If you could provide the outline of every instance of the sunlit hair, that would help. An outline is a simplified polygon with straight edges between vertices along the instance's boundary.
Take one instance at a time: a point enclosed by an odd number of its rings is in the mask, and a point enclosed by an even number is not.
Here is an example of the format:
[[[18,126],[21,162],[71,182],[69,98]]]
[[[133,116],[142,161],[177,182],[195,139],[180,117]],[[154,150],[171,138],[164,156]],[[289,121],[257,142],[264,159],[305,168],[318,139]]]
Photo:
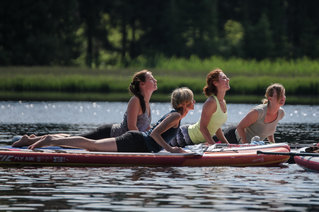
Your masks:
[[[217,68],[208,73],[208,74],[206,78],[206,84],[204,88],[203,89],[203,93],[207,96],[211,96],[213,93],[216,96],[218,92],[217,88],[214,84],[213,82],[215,81],[219,81],[219,77],[222,72],[223,74],[223,71],[221,69]]]
[[[141,93],[140,88],[140,82],[145,82],[146,80],[146,74],[151,72],[147,70],[144,70],[137,72],[133,75],[132,80],[131,84],[130,82],[129,90],[132,94],[139,98],[140,103],[143,113],[145,112],[146,108],[144,97]]]
[[[262,100],[263,104],[267,104],[268,103],[268,99],[269,97],[273,97],[276,91],[277,96],[277,100],[280,100],[284,94],[285,93],[285,89],[283,85],[278,83],[274,83],[267,87],[265,94],[265,98]]]
[[[193,93],[190,89],[186,87],[181,87],[183,88],[178,88],[173,91],[171,95],[171,104],[174,109],[178,111],[183,113],[183,106],[188,103],[192,101],[193,101],[193,97],[194,97]]]

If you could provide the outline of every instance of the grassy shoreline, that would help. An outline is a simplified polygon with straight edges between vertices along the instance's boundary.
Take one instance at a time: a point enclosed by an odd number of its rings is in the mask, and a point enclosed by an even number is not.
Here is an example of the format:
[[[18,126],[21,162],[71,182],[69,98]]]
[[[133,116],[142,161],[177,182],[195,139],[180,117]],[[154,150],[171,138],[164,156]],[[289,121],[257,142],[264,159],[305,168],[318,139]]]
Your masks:
[[[128,92],[128,86],[133,73],[142,69],[137,66],[133,68],[89,69],[88,68],[66,67],[0,67],[0,100],[21,100],[25,101],[32,100],[42,101],[43,100],[54,101],[58,100],[67,101],[127,101],[130,96]],[[266,88],[269,84],[277,82],[285,85],[288,104],[306,104],[319,105],[319,63],[316,61],[303,60],[297,61],[281,61],[272,63],[268,61],[263,61],[258,63],[254,61],[233,60],[227,61],[219,59],[219,61],[215,61],[216,67],[221,67],[230,78],[230,82],[231,90],[227,93],[226,100],[230,103],[258,103],[263,97]],[[214,67],[211,61],[193,59],[186,61],[174,59],[160,61],[158,66],[150,69],[158,81],[158,89],[153,96],[152,101],[168,101],[170,93],[174,88],[184,86],[190,87],[194,91],[195,97],[198,102],[203,102],[206,98],[202,93],[202,89],[205,84],[206,75],[211,69],[203,69],[209,66]],[[201,67],[197,71],[196,68]]]

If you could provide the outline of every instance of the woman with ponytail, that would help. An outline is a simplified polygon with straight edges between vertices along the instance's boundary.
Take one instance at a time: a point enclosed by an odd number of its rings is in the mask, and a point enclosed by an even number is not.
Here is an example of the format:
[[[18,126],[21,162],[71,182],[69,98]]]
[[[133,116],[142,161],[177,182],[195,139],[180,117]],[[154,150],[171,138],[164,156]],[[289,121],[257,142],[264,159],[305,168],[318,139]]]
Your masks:
[[[134,131],[129,131],[120,136],[112,138],[107,138],[96,140],[76,136],[60,138],[48,135],[49,136],[44,136],[37,142],[29,146],[29,149],[33,149],[46,146],[65,146],[85,149],[91,151],[121,152],[158,152],[164,149],[169,152],[176,153],[184,153],[183,149],[179,147],[172,147],[169,143],[170,140],[175,137],[180,125],[181,119],[187,115],[188,111],[194,109],[193,91],[185,87],[183,88],[178,88],[174,90],[171,96],[171,103],[173,110],[163,116],[153,127],[153,128],[146,132]]]
[[[263,144],[263,142],[259,142],[267,138],[268,142],[275,143],[274,134],[278,123],[285,115],[284,111],[282,107],[285,103],[286,98],[285,94],[285,90],[284,86],[278,83],[269,85],[266,90],[265,95],[265,99],[261,100],[263,104],[257,106],[250,111],[240,122],[237,127],[230,127],[225,131],[225,135],[229,142],[237,144],[240,143],[249,143],[258,137],[257,144]]]
[[[200,143],[206,142],[210,144],[216,144],[212,137],[216,135],[219,140],[223,142],[228,143],[228,142],[223,133],[221,126],[226,122],[227,118],[227,110],[226,103],[224,99],[226,92],[230,89],[229,82],[229,78],[224,74],[222,70],[217,68],[209,73],[206,78],[206,85],[203,89],[204,94],[208,97],[203,106],[200,120],[196,123],[192,125],[185,125],[181,126],[175,138],[171,140],[170,144],[173,146],[183,147],[187,145],[192,145]]]
[[[151,71],[145,70],[137,72],[133,75],[132,82],[130,83],[129,90],[133,95],[130,99],[128,103],[127,109],[124,115],[123,120],[120,124],[107,124],[100,127],[92,131],[85,134],[79,135],[82,137],[91,139],[95,140],[119,136],[130,130],[146,131],[150,129],[151,119],[151,113],[150,106],[149,102],[153,92],[157,89],[157,80],[153,76]],[[15,142],[12,146],[16,147],[29,145],[40,140],[42,136],[38,136],[32,135],[30,136],[24,135],[21,139]],[[55,138],[62,137],[68,137],[71,135],[65,134],[54,134]]]

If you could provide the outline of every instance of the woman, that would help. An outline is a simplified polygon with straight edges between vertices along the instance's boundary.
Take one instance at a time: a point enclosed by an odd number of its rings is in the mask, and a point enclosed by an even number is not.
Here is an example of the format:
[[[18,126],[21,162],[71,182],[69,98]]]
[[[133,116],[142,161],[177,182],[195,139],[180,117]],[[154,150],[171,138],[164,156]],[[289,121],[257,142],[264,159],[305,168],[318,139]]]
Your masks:
[[[230,143],[250,143],[253,137],[258,136],[260,141],[262,141],[267,138],[270,143],[275,143],[274,135],[278,122],[284,117],[285,113],[283,109],[281,108],[285,103],[286,98],[285,93],[285,89],[283,85],[276,83],[271,85],[266,89],[265,98],[263,101],[263,104],[257,106],[248,113],[240,122],[237,127],[233,127],[229,129],[225,133],[226,137]]]
[[[157,89],[157,80],[153,76],[151,72],[147,70],[143,70],[134,74],[132,81],[129,87],[130,92],[134,95],[130,99],[125,113],[121,124],[107,124],[102,126],[91,132],[79,136],[96,140],[100,139],[105,138],[115,137],[121,135],[130,130],[146,131],[150,129],[151,119],[151,113],[150,106],[149,102],[153,92]],[[29,145],[41,139],[42,136],[37,136],[33,135],[29,136],[26,135],[12,145],[12,146],[16,147]],[[54,134],[55,137],[67,137],[71,135],[65,134]]]
[[[203,106],[200,120],[196,123],[192,125],[185,125],[181,126],[177,135],[171,142],[171,146],[176,146],[183,147],[187,145],[192,145],[205,142],[209,144],[215,144],[215,142],[212,137],[212,136],[216,135],[219,140],[228,144],[228,142],[223,133],[221,126],[226,122],[227,118],[227,110],[226,103],[224,98],[226,93],[230,88],[229,83],[229,78],[224,74],[222,70],[217,68],[209,73],[206,78],[206,85],[203,89],[205,95],[208,97]]]
[[[176,134],[179,128],[181,119],[187,115],[188,111],[194,109],[194,103],[193,94],[191,90],[187,88],[179,88],[174,90],[171,96],[171,103],[174,110],[163,116],[152,129],[146,132],[134,131],[129,131],[119,137],[96,140],[80,137],[74,137],[57,138],[53,136],[45,136],[28,148],[32,149],[45,146],[63,146],[80,148],[92,151],[124,152],[157,152],[163,149],[169,152],[176,153],[184,152],[184,150],[179,147],[173,147],[168,144],[171,139],[176,136]]]

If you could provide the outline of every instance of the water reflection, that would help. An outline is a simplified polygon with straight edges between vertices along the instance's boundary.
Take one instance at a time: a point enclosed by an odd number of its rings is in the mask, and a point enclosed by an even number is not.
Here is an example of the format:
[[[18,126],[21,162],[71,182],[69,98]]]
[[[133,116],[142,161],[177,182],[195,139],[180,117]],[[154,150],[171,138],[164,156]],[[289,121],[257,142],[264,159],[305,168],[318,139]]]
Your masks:
[[[230,167],[194,168],[178,168],[172,167],[162,168],[138,167],[85,168],[61,168],[47,167],[36,169],[28,167],[22,168],[0,168],[0,173],[2,184],[0,198],[2,208],[9,210],[16,208],[20,210],[60,210],[64,209],[81,210],[136,211],[192,211],[196,209],[202,211],[234,211],[249,210],[302,211],[319,209],[319,193],[316,189],[319,185],[316,174],[304,172],[294,165],[288,168],[238,168]]]

